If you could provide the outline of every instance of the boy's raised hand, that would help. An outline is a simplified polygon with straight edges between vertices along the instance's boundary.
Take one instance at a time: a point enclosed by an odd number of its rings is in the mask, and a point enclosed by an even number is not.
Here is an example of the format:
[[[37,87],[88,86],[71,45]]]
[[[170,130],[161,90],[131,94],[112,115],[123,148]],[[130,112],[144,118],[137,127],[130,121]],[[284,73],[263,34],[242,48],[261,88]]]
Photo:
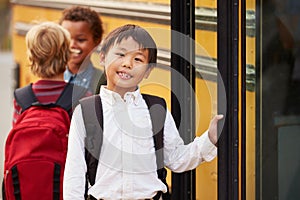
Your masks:
[[[211,121],[210,122],[209,128],[208,131],[208,135],[211,142],[215,145],[217,144],[218,138],[217,127],[219,119],[220,121],[223,117],[223,115],[221,114],[219,115],[215,115]]]

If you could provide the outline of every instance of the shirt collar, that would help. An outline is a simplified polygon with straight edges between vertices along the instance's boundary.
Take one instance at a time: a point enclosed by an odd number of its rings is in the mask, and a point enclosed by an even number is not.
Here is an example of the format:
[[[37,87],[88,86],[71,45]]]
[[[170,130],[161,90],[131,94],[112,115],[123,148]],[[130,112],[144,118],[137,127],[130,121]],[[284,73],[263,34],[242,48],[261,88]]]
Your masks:
[[[124,99],[117,93],[108,89],[107,88],[106,86],[102,85],[100,90],[100,94],[101,98],[108,102],[109,104],[113,105],[120,101],[125,102],[128,104],[132,103],[137,106],[142,96],[141,95],[139,87],[133,92],[129,92],[125,93],[124,98]]]
[[[65,82],[69,82],[69,81],[71,78],[72,77],[76,76],[75,75],[74,76],[68,68],[67,68],[64,73],[64,78]]]
[[[67,66],[66,69],[64,73],[64,78],[66,82],[68,82],[72,76],[74,79],[75,77],[76,76],[81,79],[86,78],[84,77],[89,77],[89,75],[93,73],[93,67],[92,63],[89,63],[88,65],[84,67],[82,66],[79,70],[77,74],[73,74],[68,68]]]

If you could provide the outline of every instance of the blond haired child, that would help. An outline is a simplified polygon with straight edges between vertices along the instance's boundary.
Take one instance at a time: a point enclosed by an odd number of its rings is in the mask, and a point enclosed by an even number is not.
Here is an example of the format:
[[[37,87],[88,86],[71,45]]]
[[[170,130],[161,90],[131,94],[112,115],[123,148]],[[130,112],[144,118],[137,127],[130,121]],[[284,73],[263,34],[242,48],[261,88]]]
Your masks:
[[[53,22],[45,22],[35,25],[30,29],[26,35],[26,39],[27,55],[31,72],[38,77],[38,80],[32,84],[32,89],[39,102],[44,104],[53,103],[57,100],[67,83],[64,80],[63,75],[68,61],[70,56],[70,36],[69,32],[59,25]],[[22,112],[22,108],[17,103],[14,98],[14,103],[13,126]]]

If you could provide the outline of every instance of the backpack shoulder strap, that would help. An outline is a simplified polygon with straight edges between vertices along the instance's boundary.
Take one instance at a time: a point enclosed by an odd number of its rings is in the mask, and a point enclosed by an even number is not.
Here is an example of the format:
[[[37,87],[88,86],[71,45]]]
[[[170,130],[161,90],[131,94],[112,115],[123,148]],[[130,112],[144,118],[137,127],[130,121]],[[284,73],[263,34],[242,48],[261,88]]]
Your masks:
[[[67,83],[62,93],[57,100],[55,104],[58,105],[63,108],[67,111],[69,111],[73,108],[79,103],[79,99],[81,99],[86,94],[87,90],[86,88],[72,84],[73,83]]]
[[[167,175],[167,171],[164,167],[164,153],[163,149],[164,145],[163,138],[164,126],[166,115],[166,103],[164,99],[157,96],[155,96],[147,94],[142,94],[145,101],[147,105],[149,110],[152,123],[153,135],[156,156],[157,170],[158,178],[165,184],[167,188],[167,192],[166,193],[158,192],[156,196],[152,199],[156,200],[160,199],[161,195],[163,200],[170,200],[171,196],[170,195],[169,188],[166,179]]]
[[[17,88],[14,92],[14,97],[17,103],[21,106],[22,110],[23,111],[24,111],[30,107],[33,103],[38,102],[38,101],[32,89],[32,84],[30,84],[26,86],[21,88]]]
[[[59,97],[55,104],[63,108],[67,111],[68,111],[73,107],[71,106],[75,107],[78,103],[79,99],[83,97],[86,94],[87,90],[86,88],[74,85],[75,84],[67,83],[62,93]],[[21,106],[22,110],[23,111],[24,111],[33,105],[43,105],[38,102],[38,100],[35,95],[32,89],[32,83],[22,88],[19,88],[14,91],[14,96],[17,103]],[[51,106],[49,105],[44,105],[45,106]]]
[[[84,123],[86,131],[85,146],[85,157],[87,165],[87,178],[92,186],[95,182],[96,172],[97,170],[98,160],[100,156],[100,153],[103,140],[103,129],[102,131],[103,123],[103,117],[102,104],[101,99],[99,95],[95,95],[88,97],[84,98],[79,101],[81,106]]]
[[[153,134],[154,142],[156,153],[157,168],[159,169],[164,167],[163,160],[163,145],[164,147],[163,139],[163,135],[164,125],[166,114],[166,103],[164,99],[159,97],[147,94],[142,94],[143,97],[147,105],[149,110],[152,123]]]
[[[99,94],[101,85],[105,85],[106,83],[106,81],[105,72],[104,72],[101,70],[97,68],[95,68],[94,73],[91,80],[92,89],[94,94]]]

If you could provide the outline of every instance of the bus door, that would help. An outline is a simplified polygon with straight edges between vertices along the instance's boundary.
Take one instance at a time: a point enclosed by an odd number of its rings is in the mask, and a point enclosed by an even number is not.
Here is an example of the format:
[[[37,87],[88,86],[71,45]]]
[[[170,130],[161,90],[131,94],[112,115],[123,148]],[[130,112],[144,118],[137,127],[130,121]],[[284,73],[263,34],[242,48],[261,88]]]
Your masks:
[[[300,49],[300,2],[296,0],[266,1],[257,1],[257,13],[259,13],[257,23],[256,61],[257,83],[256,91],[257,101],[257,112],[256,116],[257,126],[256,136],[257,140],[256,151],[258,155],[256,161],[256,178],[256,199],[300,199],[300,157],[298,152],[300,151]]]

